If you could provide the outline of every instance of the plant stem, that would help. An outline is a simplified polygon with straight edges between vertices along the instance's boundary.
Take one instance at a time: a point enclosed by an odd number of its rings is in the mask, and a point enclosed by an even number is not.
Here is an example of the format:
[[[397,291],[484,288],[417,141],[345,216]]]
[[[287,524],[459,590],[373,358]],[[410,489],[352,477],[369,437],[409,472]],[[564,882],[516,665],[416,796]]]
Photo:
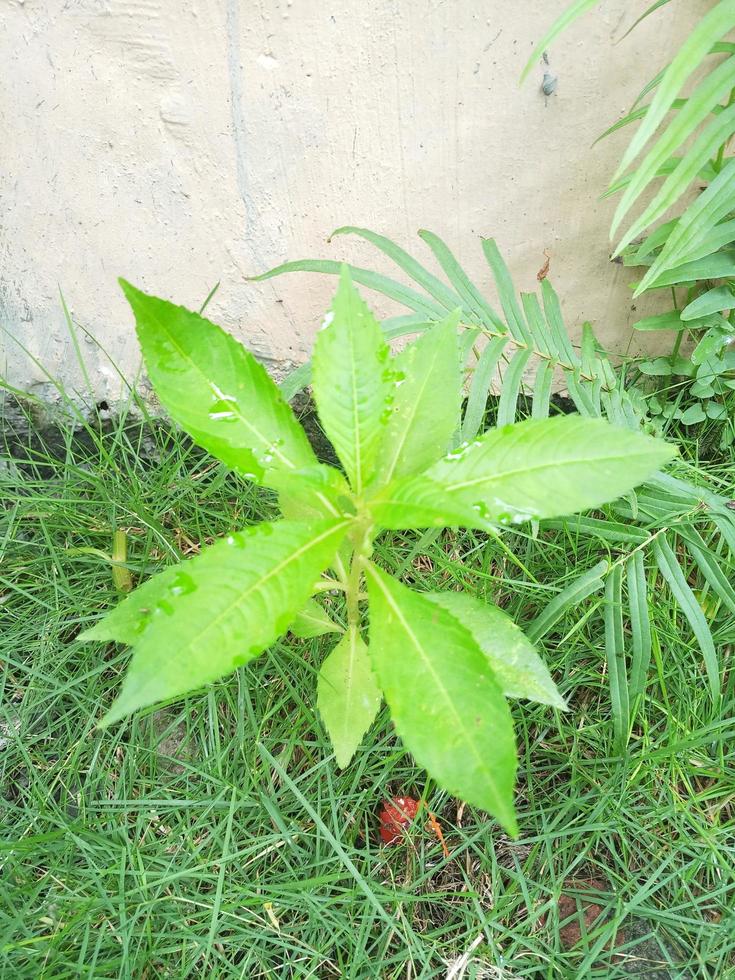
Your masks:
[[[360,621],[359,603],[366,597],[361,591],[362,572],[365,560],[372,554],[372,539],[373,529],[372,525],[358,525],[357,539],[346,584],[346,597],[348,628],[358,630]]]

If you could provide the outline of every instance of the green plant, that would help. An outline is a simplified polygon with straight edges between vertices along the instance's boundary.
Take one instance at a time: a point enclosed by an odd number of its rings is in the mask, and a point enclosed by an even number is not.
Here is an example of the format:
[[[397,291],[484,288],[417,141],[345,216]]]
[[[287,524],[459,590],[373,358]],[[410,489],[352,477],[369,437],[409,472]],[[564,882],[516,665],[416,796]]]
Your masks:
[[[647,674],[657,646],[649,611],[664,586],[688,623],[703,658],[713,712],[720,708],[721,683],[717,644],[726,642],[719,614],[735,612],[735,591],[719,565],[735,552],[735,523],[727,480],[713,486],[700,480],[698,469],[682,464],[678,474],[659,474],[604,512],[562,520],[541,521],[539,532],[563,530],[574,550],[584,541],[598,560],[581,569],[537,616],[526,631],[533,643],[552,633],[565,612],[603,591],[604,603],[594,605],[590,615],[601,609],[616,747],[624,751],[645,693]],[[408,307],[412,312],[385,320],[382,326],[388,338],[425,330],[455,307],[460,307],[461,348],[468,361],[466,373],[468,394],[460,430],[463,438],[471,441],[483,423],[496,374],[500,373],[496,421],[504,426],[523,413],[527,396],[533,418],[546,418],[552,409],[551,389],[554,376],[561,380],[579,414],[589,418],[601,418],[635,431],[652,427],[645,399],[637,388],[628,386],[626,369],[615,369],[586,325],[579,353],[564,327],[559,300],[548,278],[543,280],[541,302],[535,294],[522,294],[519,302],[508,270],[493,240],[483,240],[483,249],[495,280],[504,316],[493,309],[442,240],[426,230],[419,233],[432,252],[448,281],[441,280],[395,243],[366,229],[345,227],[332,234],[359,234],[397,264],[418,289],[365,268],[349,266],[351,278]],[[261,279],[294,272],[339,273],[340,262],[308,258],[284,264],[256,278]],[[282,388],[289,398],[308,382],[310,367],[305,364],[284,381]],[[697,594],[691,584],[694,576],[703,576],[704,586]],[[425,543],[435,531],[428,531],[421,542]]]
[[[672,309],[636,322],[638,331],[677,331],[670,356],[643,361],[639,367],[644,379],[653,379],[654,393],[649,403],[651,413],[692,425],[709,419],[721,423],[720,449],[735,440],[735,428],[731,418],[735,395],[735,160],[725,155],[735,130],[735,44],[725,39],[735,27],[735,6],[731,0],[719,0],[698,22],[670,63],[644,87],[631,111],[602,134],[601,139],[626,126],[639,123],[606,195],[621,194],[610,233],[620,236],[613,255],[628,265],[648,268],[635,289],[635,296],[651,290],[667,290],[673,299]],[[600,0],[577,0],[552,25],[524,70],[524,77],[545,47],[583,13],[597,5]],[[650,199],[626,228],[624,222],[647,191]],[[633,26],[670,1],[659,0],[646,9]],[[694,341],[691,357],[680,356],[684,339]],[[683,98],[684,87],[692,77],[699,77],[693,89]],[[684,202],[684,212],[655,225]],[[685,198],[695,187],[702,191],[690,204]],[[652,92],[650,103],[641,103]]]
[[[201,445],[246,478],[276,490],[284,520],[263,523],[226,537],[192,560],[151,578],[81,637],[90,640],[117,640],[135,648],[121,693],[100,724],[107,725],[146,705],[185,694],[252,660],[288,629],[305,637],[335,631],[343,634],[319,671],[318,704],[341,766],[347,765],[385,696],[398,732],[415,757],[443,787],[494,814],[508,831],[517,831],[512,798],[516,759],[511,717],[505,697],[522,697],[564,708],[564,702],[531,643],[500,609],[462,594],[417,594],[372,561],[374,541],[381,530],[465,526],[497,534],[498,528],[595,507],[630,490],[674,456],[673,448],[659,440],[596,420],[568,417],[498,426],[477,439],[457,443],[462,371],[457,340],[458,313],[451,313],[392,358],[381,331],[343,268],[335,300],[314,345],[313,391],[320,418],[346,472],[318,462],[301,427],[263,368],[239,343],[204,318],[124,284],[152,383],[173,418]],[[311,595],[342,594],[346,624],[338,624]],[[362,636],[364,602],[368,603],[369,649]]]
[[[287,634],[264,656],[200,693],[100,732],[95,724],[130,661],[127,648],[79,643],[78,631],[119,598],[111,574],[111,545],[116,528],[127,533],[127,567],[137,582],[190,556],[215,538],[278,514],[272,493],[240,479],[161,416],[144,420],[133,390],[102,425],[94,412],[94,392],[85,407],[59,384],[60,404],[39,430],[8,393],[0,440],[0,608],[3,666],[0,676],[0,786],[4,885],[0,902],[0,975],[20,979],[162,975],[218,978],[371,976],[440,978],[472,947],[469,970],[539,980],[556,975],[629,980],[630,963],[661,961],[659,972],[717,980],[728,975],[735,953],[735,930],[727,926],[735,904],[735,721],[732,710],[710,721],[710,697],[685,619],[659,578],[649,610],[654,655],[624,761],[614,749],[602,634],[602,592],[567,610],[537,646],[572,710],[562,713],[528,702],[512,706],[520,761],[516,798],[523,840],[511,843],[481,809],[463,806],[429,780],[395,738],[384,707],[355,760],[343,771],[334,765],[327,735],[315,718],[316,670],[329,637],[301,640]],[[523,627],[577,576],[601,559],[600,542],[571,532],[516,524],[497,537],[470,529],[444,531],[425,545],[414,532],[389,532],[376,539],[374,561],[421,592],[465,592],[498,605]],[[565,914],[557,899],[575,880],[598,879],[601,915],[570,952],[563,943]],[[397,793],[424,801],[402,847],[380,846],[375,811]],[[727,461],[697,465],[688,476],[715,490],[731,481],[732,451]],[[735,616],[704,599],[723,657],[735,638]],[[714,547],[708,554],[732,582],[735,561]],[[449,850],[447,858],[426,819],[427,808],[439,819]],[[708,586],[694,564],[685,573],[697,595]],[[732,705],[735,676],[722,686]]]

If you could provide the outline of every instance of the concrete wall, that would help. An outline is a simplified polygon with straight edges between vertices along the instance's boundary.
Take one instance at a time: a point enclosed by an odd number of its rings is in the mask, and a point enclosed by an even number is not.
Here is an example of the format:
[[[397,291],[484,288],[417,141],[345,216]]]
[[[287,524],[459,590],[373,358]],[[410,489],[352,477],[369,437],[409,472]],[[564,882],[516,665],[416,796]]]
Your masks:
[[[590,318],[607,345],[625,351],[631,340],[630,325],[651,303],[632,311],[627,271],[608,262],[607,231],[612,204],[598,199],[623,144],[615,139],[591,149],[594,135],[625,112],[640,88],[691,28],[707,0],[667,5],[617,47],[614,43],[645,3],[608,0],[554,45],[548,56],[559,87],[550,99],[540,92],[541,69],[520,89],[517,77],[534,43],[568,0],[88,0],[0,0],[2,60],[5,67],[2,95],[3,238],[1,272],[5,324],[50,371],[72,386],[81,378],[59,301],[60,286],[76,320],[99,339],[122,370],[131,378],[141,364],[130,317],[115,280],[118,275],[187,305],[198,306],[216,281],[222,282],[210,315],[249,343],[276,372],[304,359],[333,282],[302,275],[251,285],[243,278],[287,259],[314,256],[346,257],[381,266],[367,245],[340,239],[327,246],[327,234],[341,224],[365,225],[425,254],[414,232],[424,226],[444,237],[473,276],[493,295],[478,236],[496,236],[520,288],[532,289],[548,248],[552,274],[571,326]],[[43,372],[8,342],[5,369],[14,385],[46,394]],[[113,369],[93,344],[81,344],[98,397],[116,397],[120,386]]]

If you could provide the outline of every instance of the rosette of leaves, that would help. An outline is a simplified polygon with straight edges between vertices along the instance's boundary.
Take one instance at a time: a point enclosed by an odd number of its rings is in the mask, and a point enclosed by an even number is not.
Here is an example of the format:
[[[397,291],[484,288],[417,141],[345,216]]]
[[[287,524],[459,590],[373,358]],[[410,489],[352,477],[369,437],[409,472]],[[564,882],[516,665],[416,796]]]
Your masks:
[[[334,303],[317,336],[312,361],[314,398],[323,428],[333,445],[343,469],[320,463],[286,401],[261,365],[236,340],[203,317],[122,283],[134,313],[148,373],[168,413],[201,445],[244,477],[277,491],[283,519],[243,529],[145,582],[84,635],[84,639],[123,642],[134,650],[120,694],[100,723],[106,726],[143,707],[190,692],[225,675],[256,657],[289,629],[298,635],[340,634],[318,673],[317,704],[341,767],[348,763],[385,699],[398,734],[419,763],[448,791],[492,813],[511,834],[517,832],[513,800],[516,752],[508,698],[528,698],[563,710],[565,703],[528,637],[498,608],[465,594],[416,593],[373,561],[373,542],[379,533],[398,529],[466,526],[498,535],[506,525],[578,512],[621,496],[670,460],[676,451],[663,441],[601,420],[569,416],[499,426],[468,442],[459,442],[462,370],[457,311],[450,312],[394,356],[344,266]],[[318,600],[326,591],[343,599],[331,617]]]

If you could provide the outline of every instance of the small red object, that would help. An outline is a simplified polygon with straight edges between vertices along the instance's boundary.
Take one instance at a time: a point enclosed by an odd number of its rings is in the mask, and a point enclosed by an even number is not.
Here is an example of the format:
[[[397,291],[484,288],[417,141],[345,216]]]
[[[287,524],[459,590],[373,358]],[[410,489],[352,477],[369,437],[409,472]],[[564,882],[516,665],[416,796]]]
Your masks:
[[[383,842],[388,845],[395,844],[403,840],[407,829],[416,817],[419,807],[419,801],[409,797],[394,797],[391,801],[386,803],[379,813],[380,827],[380,835]]]

